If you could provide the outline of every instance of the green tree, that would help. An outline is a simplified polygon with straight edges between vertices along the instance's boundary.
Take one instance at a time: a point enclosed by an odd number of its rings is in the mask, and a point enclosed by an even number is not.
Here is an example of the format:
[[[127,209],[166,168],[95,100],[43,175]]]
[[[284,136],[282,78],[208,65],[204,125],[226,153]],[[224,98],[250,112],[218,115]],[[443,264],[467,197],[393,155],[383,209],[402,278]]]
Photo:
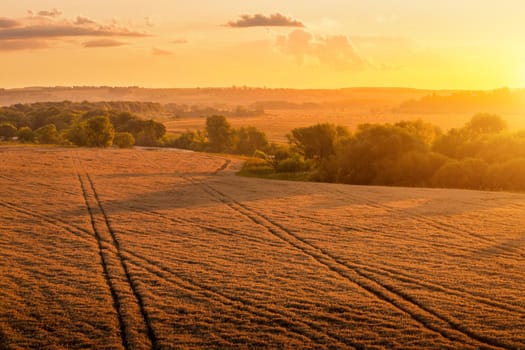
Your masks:
[[[226,151],[230,149],[232,145],[232,131],[231,126],[224,116],[213,116],[207,117],[206,122],[206,131],[207,135],[210,145],[210,150],[214,152],[222,152]]]
[[[374,125],[367,124],[359,126],[357,133],[339,148],[335,157],[335,161],[325,163],[333,169],[335,165],[337,169],[337,176],[336,181],[357,184],[368,184],[385,185],[392,184],[391,177],[384,175],[388,172],[400,161],[401,156],[409,152],[428,152],[423,142],[412,135],[405,129],[386,124],[387,125]]]
[[[525,158],[515,158],[503,163],[492,165],[489,169],[487,178],[487,183],[490,189],[497,190],[525,191]]]
[[[493,114],[482,113],[474,115],[471,119],[466,125],[464,129],[469,132],[475,134],[492,134],[501,132],[507,129],[507,123],[500,116]]]
[[[115,135],[113,140],[113,144],[117,145],[120,148],[129,148],[133,147],[135,143],[135,139],[133,135],[131,133],[125,132],[124,132],[115,133]]]
[[[66,138],[74,144],[78,146],[97,147],[107,147],[111,146],[115,135],[115,132],[112,124],[107,116],[95,116],[74,125],[65,132]]]
[[[25,126],[26,127],[21,127],[18,131],[18,139],[22,142],[34,142],[35,140],[36,135],[35,134],[29,127]]]
[[[12,123],[8,122],[4,122],[0,123],[0,138],[7,140],[11,139],[17,135],[17,130],[15,126]]]
[[[249,155],[253,155],[257,150],[264,151],[268,148],[268,141],[265,133],[259,130],[254,127],[242,127],[238,130],[235,130],[235,153],[240,154]]]
[[[487,175],[489,168],[487,163],[480,159],[469,158],[459,161],[455,160],[447,163],[440,168],[434,175],[432,180],[432,184],[437,187],[452,188],[458,188],[481,189],[485,187]]]
[[[323,124],[318,124],[313,126],[297,128],[293,129],[291,135],[288,136],[289,141],[296,150],[307,159],[318,159],[316,160],[326,159],[334,154],[337,141],[341,138],[349,136],[349,134],[346,128],[327,123]]]
[[[430,148],[431,146],[438,137],[442,135],[441,130],[437,126],[419,119],[414,121],[402,121],[394,124],[395,127],[399,127],[407,131],[411,135],[417,139]]]
[[[85,122],[85,130],[87,142],[87,146],[92,147],[107,147],[111,146],[114,138],[115,134],[114,128],[107,116],[96,116],[89,119]]]
[[[39,128],[35,131],[35,135],[37,140],[40,144],[56,144],[60,142],[60,137],[57,130],[56,126],[53,124],[48,124]]]

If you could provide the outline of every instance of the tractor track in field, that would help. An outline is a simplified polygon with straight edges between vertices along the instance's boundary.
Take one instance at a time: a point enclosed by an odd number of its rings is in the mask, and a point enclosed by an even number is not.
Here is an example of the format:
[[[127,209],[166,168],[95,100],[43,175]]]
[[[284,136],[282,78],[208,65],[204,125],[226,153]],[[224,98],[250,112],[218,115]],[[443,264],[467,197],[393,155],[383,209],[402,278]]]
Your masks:
[[[103,241],[110,244],[115,258],[116,269],[120,276],[112,276],[108,274],[109,280],[125,277],[124,287],[119,290],[113,288],[111,292],[115,294],[120,317],[123,324],[123,336],[126,340],[128,348],[133,349],[147,348],[158,349],[157,339],[152,326],[151,321],[145,308],[144,301],[138,290],[137,284],[130,274],[128,265],[122,255],[120,243],[110,224],[109,220],[101,201],[92,179],[86,172],[84,179],[81,174],[77,175],[84,190],[83,192],[92,221],[93,228],[97,234],[97,239],[102,248]],[[104,234],[97,227],[96,223],[94,205],[98,213],[99,219],[103,223],[102,228],[105,232],[106,237],[101,236]],[[130,316],[128,308],[133,309]],[[104,263],[108,266],[108,260]],[[91,198],[92,204],[89,203]]]
[[[512,312],[521,312],[525,313],[525,308],[519,306],[514,304],[508,304],[482,296],[470,293],[462,289],[456,288],[446,287],[440,284],[423,281],[415,277],[397,270],[376,266],[363,265],[358,263],[352,263],[356,268],[380,275],[387,274],[389,278],[403,282],[421,286],[430,290],[465,298],[466,297],[486,305]],[[92,233],[88,230],[64,221],[56,219],[52,219],[47,216],[23,209],[13,203],[4,201],[0,202],[0,206],[7,208],[30,217],[35,217],[69,232],[80,238],[86,239],[86,234],[92,237]],[[213,232],[219,234],[230,236],[235,235],[227,230],[194,222],[190,220],[179,218],[175,218],[153,211],[146,211],[135,208],[130,208],[126,207],[126,209],[132,209],[142,214],[162,218],[170,221],[176,224],[185,224],[199,227],[204,230]],[[258,243],[261,241],[254,240],[249,240]],[[310,217],[302,216],[305,220]],[[319,220],[314,222],[322,224]],[[334,223],[329,226],[336,226]]]
[[[285,318],[286,326],[291,332],[310,339],[315,342],[318,342],[320,337],[327,337],[332,339],[332,343],[358,348],[362,348],[362,346],[329,331],[312,322],[298,320],[290,321],[297,315],[292,315],[269,308],[238,296],[231,296],[217,288],[213,288],[208,285],[196,282],[190,279],[178,276],[176,272],[164,266],[159,263],[139,255],[129,250],[125,250],[126,254],[145,262],[166,274],[165,276],[161,276],[158,271],[154,271],[144,266],[140,266],[169,282],[183,287],[192,290],[196,288],[205,294],[211,294],[208,301],[216,302],[216,297],[225,305],[231,305],[232,303],[243,304],[236,307],[248,312],[253,315],[271,320],[277,317],[281,317]],[[231,236],[232,234],[223,229],[219,229],[211,226],[198,224],[191,221],[178,218],[174,218],[152,211],[138,211],[142,214],[163,218],[177,224],[183,223],[198,227],[204,230]],[[310,328],[316,334],[309,334],[300,330],[305,327]],[[262,242],[253,240],[257,243]]]
[[[356,195],[355,193],[350,195],[351,198],[359,200],[360,202],[373,208],[384,210],[389,213],[393,213],[398,216],[402,216],[407,218],[411,218],[430,227],[442,232],[453,234],[476,240],[481,243],[488,244],[498,244],[495,240],[486,237],[480,234],[477,234],[457,227],[444,222],[438,219],[429,219],[422,215],[398,210],[390,206],[373,201],[361,195]],[[500,251],[502,256],[516,257],[525,257],[521,250],[511,247],[505,248],[497,246],[493,248]],[[349,193],[343,193],[339,191],[329,193],[335,193],[349,197]]]
[[[358,268],[340,260],[331,254],[319,248],[293,233],[285,227],[262,214],[258,213],[228,196],[206,183],[183,175],[184,179],[200,188],[211,196],[258,225],[263,227],[275,236],[286,242],[353,284],[357,285],[376,297],[408,315],[422,326],[454,342],[469,343],[474,346],[483,346],[493,348],[510,348],[514,346],[505,342],[478,334],[463,326],[457,321],[442,315],[424,305],[402,291],[382,283],[369,274],[365,273]]]
[[[28,188],[26,187],[40,189],[44,187],[55,192],[61,193],[65,193],[71,195],[77,195],[78,193],[71,191],[65,190],[62,188],[57,189],[57,186],[51,185],[46,183],[33,181],[29,182],[25,181],[24,184],[24,188]],[[17,183],[17,179],[13,177],[4,175],[0,175],[0,178],[13,182]]]
[[[68,230],[72,233],[81,238],[82,233],[87,234],[93,234],[89,230],[75,225],[59,219],[51,218],[51,217],[21,208],[20,206],[8,201],[2,200],[0,202],[0,206],[10,209],[18,213],[20,213],[33,218],[37,218],[43,221],[56,226],[61,227],[61,225],[65,225],[68,227],[74,228],[76,230]]]
[[[142,264],[129,260],[133,264],[152,273],[163,280],[173,285],[178,286],[187,291],[196,292],[207,297],[207,300],[212,303],[219,303],[225,306],[245,311],[254,316],[260,317],[270,321],[278,319],[280,325],[286,328],[300,337],[304,337],[311,340],[315,343],[324,342],[326,337],[330,339],[329,343],[359,348],[360,346],[349,342],[348,340],[330,332],[315,323],[297,320],[292,321],[293,317],[282,312],[278,312],[270,308],[252,302],[244,298],[238,297],[232,297],[216,289],[183,277],[177,276],[176,272],[164,266],[159,263],[137,254],[129,250],[123,249],[121,251],[137,260],[142,261]],[[33,212],[18,210],[15,206],[0,204],[5,207],[20,212],[25,215],[31,217],[35,216],[78,237],[87,241],[93,238],[93,233],[87,230],[81,229],[70,224],[64,221],[58,221],[48,220],[45,216],[36,214]],[[104,271],[105,278],[116,306],[117,315],[119,319],[119,324],[123,325],[124,322],[118,309],[119,305],[118,297],[107,271],[107,267],[104,257],[100,254]],[[315,334],[310,334],[303,331],[304,327],[310,328]],[[126,349],[131,347],[127,344],[127,340],[122,339],[123,345]],[[101,248],[101,241],[96,237],[100,252],[105,248]],[[125,338],[125,330],[121,327],[121,331]],[[144,265],[145,262],[149,267]]]
[[[88,200],[87,190],[81,176],[77,174],[85,204],[91,220],[91,224],[97,243],[105,280],[112,297],[114,309],[117,315],[121,339],[124,349],[129,349],[129,343],[125,325],[121,310],[120,300],[109,271],[107,258],[104,252],[105,247],[103,245],[102,238],[96,227],[94,214]]]
[[[122,256],[120,243],[112,228],[95,186],[94,182],[87,172],[82,172],[83,168],[79,156],[70,159],[79,182],[84,201],[91,220],[91,224],[98,246],[105,279],[113,300],[113,305],[117,315],[122,344],[125,349],[158,349],[157,340],[137,285],[131,276],[128,266]]]
[[[390,232],[390,234],[380,230],[379,228],[373,228],[367,227],[363,225],[357,225],[339,224],[323,221],[315,218],[311,216],[303,215],[299,213],[295,213],[294,217],[314,224],[323,226],[333,228],[347,232],[364,232],[372,234],[379,234],[384,237],[389,237],[395,239],[399,239],[399,235]],[[462,249],[462,251],[473,253],[478,252],[474,249],[462,247],[458,245],[451,245],[449,244],[432,242],[432,246],[446,249],[451,247],[451,246]],[[403,242],[414,242],[423,243],[428,245],[429,241],[422,238],[413,237],[409,237],[403,236]],[[281,211],[273,210],[272,209],[272,213],[276,213],[286,215],[286,213]]]
[[[353,265],[360,269],[365,270],[380,275],[388,274],[389,278],[427,288],[433,291],[443,292],[449,294],[465,298],[466,297],[489,306],[512,312],[521,312],[525,313],[525,308],[514,304],[508,304],[483,296],[477,295],[459,288],[447,287],[441,284],[424,281],[404,272],[386,267],[377,265],[373,266],[352,262]],[[381,233],[377,230],[372,230],[363,226],[350,226],[324,222],[305,215],[297,214],[293,214],[298,218],[318,225],[332,227],[346,231],[358,231],[374,233]],[[428,240],[402,237],[404,242],[419,242],[428,244]],[[394,234],[386,235],[381,232],[382,236],[387,236],[396,239],[400,238]],[[469,249],[463,249],[467,251],[474,253],[478,250]],[[433,244],[433,246],[439,246],[448,247],[444,244],[438,245]],[[286,214],[283,212],[278,212],[280,214]],[[276,221],[273,217],[272,220]],[[274,210],[273,213],[277,212]]]
[[[139,255],[129,250],[125,250],[126,254],[134,258],[129,260],[136,265],[144,269],[160,278],[164,281],[183,289],[188,292],[196,293],[206,298],[211,304],[218,303],[226,307],[246,312],[250,315],[276,323],[285,328],[292,333],[296,334],[300,338],[308,338],[316,344],[324,344],[328,338],[330,344],[335,345],[339,347],[344,346],[356,348],[361,348],[363,347],[337,335],[312,322],[298,320],[293,318],[293,316],[253,302],[241,297],[229,295],[218,288],[213,288],[208,285],[196,282],[194,280],[180,276],[173,270],[155,261]],[[306,328],[311,328],[311,332],[306,332],[302,329]],[[142,261],[142,264],[136,261]],[[145,262],[149,266],[144,265]]]

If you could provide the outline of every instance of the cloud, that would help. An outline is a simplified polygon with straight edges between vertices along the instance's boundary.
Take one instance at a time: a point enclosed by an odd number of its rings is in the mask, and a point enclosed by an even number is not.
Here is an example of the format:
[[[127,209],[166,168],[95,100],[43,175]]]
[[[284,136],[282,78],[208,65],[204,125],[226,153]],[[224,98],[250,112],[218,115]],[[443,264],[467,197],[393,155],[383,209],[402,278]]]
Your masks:
[[[20,22],[17,21],[13,19],[7,18],[0,18],[0,28],[10,28],[15,27],[20,25]]]
[[[174,44],[186,44],[189,42],[185,39],[178,39],[171,42]]]
[[[346,36],[340,35],[321,37],[315,37],[311,34],[303,30],[295,30],[287,36],[281,36],[277,38],[276,46],[284,53],[293,56],[297,64],[302,65],[307,58],[314,58],[321,64],[326,65],[338,70],[357,70],[365,68],[368,64],[366,60],[359,55]]]
[[[10,51],[29,50],[40,49],[49,47],[46,41],[36,40],[8,40],[6,41],[0,41],[0,51]]]
[[[168,56],[172,55],[172,53],[168,51],[156,48],[153,48],[152,51],[152,55],[159,56]]]
[[[261,15],[263,14],[247,15],[248,14],[242,15],[240,19],[236,21],[232,21],[228,22],[228,26],[236,28],[255,27],[304,27],[304,24],[298,21],[278,13],[269,16]]]
[[[78,16],[73,24],[78,25],[94,24],[96,23],[92,20],[86,17]]]
[[[0,18],[0,43],[2,43],[2,50],[33,49],[55,46],[56,45],[48,45],[48,41],[66,40],[68,38],[90,38],[82,45],[85,47],[107,47],[118,46],[128,44],[108,39],[121,37],[134,38],[149,37],[147,33],[131,30],[125,27],[121,26],[115,21],[105,25],[100,24],[86,17],[79,16],[75,19],[55,18],[61,14],[59,10],[54,9],[51,11],[40,11],[37,16],[26,17],[22,19]],[[26,45],[21,41],[27,41]]]
[[[93,40],[85,42],[82,44],[84,48],[92,48],[111,47],[116,47],[120,46],[127,45],[127,43],[111,39],[100,39],[96,40]]]
[[[37,12],[38,17],[39,16],[46,17],[57,17],[61,15],[62,13],[61,11],[55,8],[51,9],[53,10],[47,11],[45,10]]]
[[[0,40],[5,40],[34,39],[38,38],[45,39],[71,37],[95,36],[103,37],[113,36],[128,37],[141,37],[148,36],[147,34],[136,32],[123,28],[122,29],[111,27],[84,27],[67,24],[53,24],[51,25],[37,25],[6,29],[0,30]]]

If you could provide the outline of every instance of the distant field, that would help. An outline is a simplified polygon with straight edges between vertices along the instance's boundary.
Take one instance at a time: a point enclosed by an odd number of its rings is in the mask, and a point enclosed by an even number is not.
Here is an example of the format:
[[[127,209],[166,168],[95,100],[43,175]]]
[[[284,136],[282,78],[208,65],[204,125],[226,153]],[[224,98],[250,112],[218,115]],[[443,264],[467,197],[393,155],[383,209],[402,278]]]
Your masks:
[[[42,348],[51,349],[87,348],[126,349],[196,348],[381,349],[459,348],[464,349],[525,348],[525,232],[525,195],[454,190],[366,187],[263,180],[233,176],[240,163],[217,156],[178,151],[112,150],[0,147],[0,349]]]
[[[393,123],[404,120],[414,120],[421,119],[438,126],[445,131],[451,128],[462,127],[476,112],[469,114],[417,114],[395,113],[386,111],[378,112],[339,109],[329,110],[316,110],[307,109],[303,110],[269,110],[266,115],[251,117],[231,117],[227,119],[234,127],[249,126],[254,126],[266,133],[270,141],[277,142],[287,142],[286,136],[293,128],[308,126],[319,123],[331,123],[345,126],[354,131],[358,125],[366,123]],[[189,130],[205,129],[205,117],[200,118],[184,118],[172,120],[165,122],[168,133],[180,133]],[[525,129],[525,115],[502,115],[511,129],[516,130]]]

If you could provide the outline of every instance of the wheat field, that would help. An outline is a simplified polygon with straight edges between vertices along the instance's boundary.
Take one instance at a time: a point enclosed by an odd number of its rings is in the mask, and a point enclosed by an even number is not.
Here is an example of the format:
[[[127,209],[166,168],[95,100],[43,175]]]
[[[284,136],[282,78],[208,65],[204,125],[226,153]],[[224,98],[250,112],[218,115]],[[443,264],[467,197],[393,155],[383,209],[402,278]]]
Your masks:
[[[0,147],[0,349],[59,349],[82,348],[111,349],[222,349],[228,348],[377,349],[461,348],[466,349],[516,349],[525,348],[525,195],[456,190],[368,187],[264,180],[234,176],[242,164],[239,160],[204,154],[164,150],[99,150],[32,147]]]

